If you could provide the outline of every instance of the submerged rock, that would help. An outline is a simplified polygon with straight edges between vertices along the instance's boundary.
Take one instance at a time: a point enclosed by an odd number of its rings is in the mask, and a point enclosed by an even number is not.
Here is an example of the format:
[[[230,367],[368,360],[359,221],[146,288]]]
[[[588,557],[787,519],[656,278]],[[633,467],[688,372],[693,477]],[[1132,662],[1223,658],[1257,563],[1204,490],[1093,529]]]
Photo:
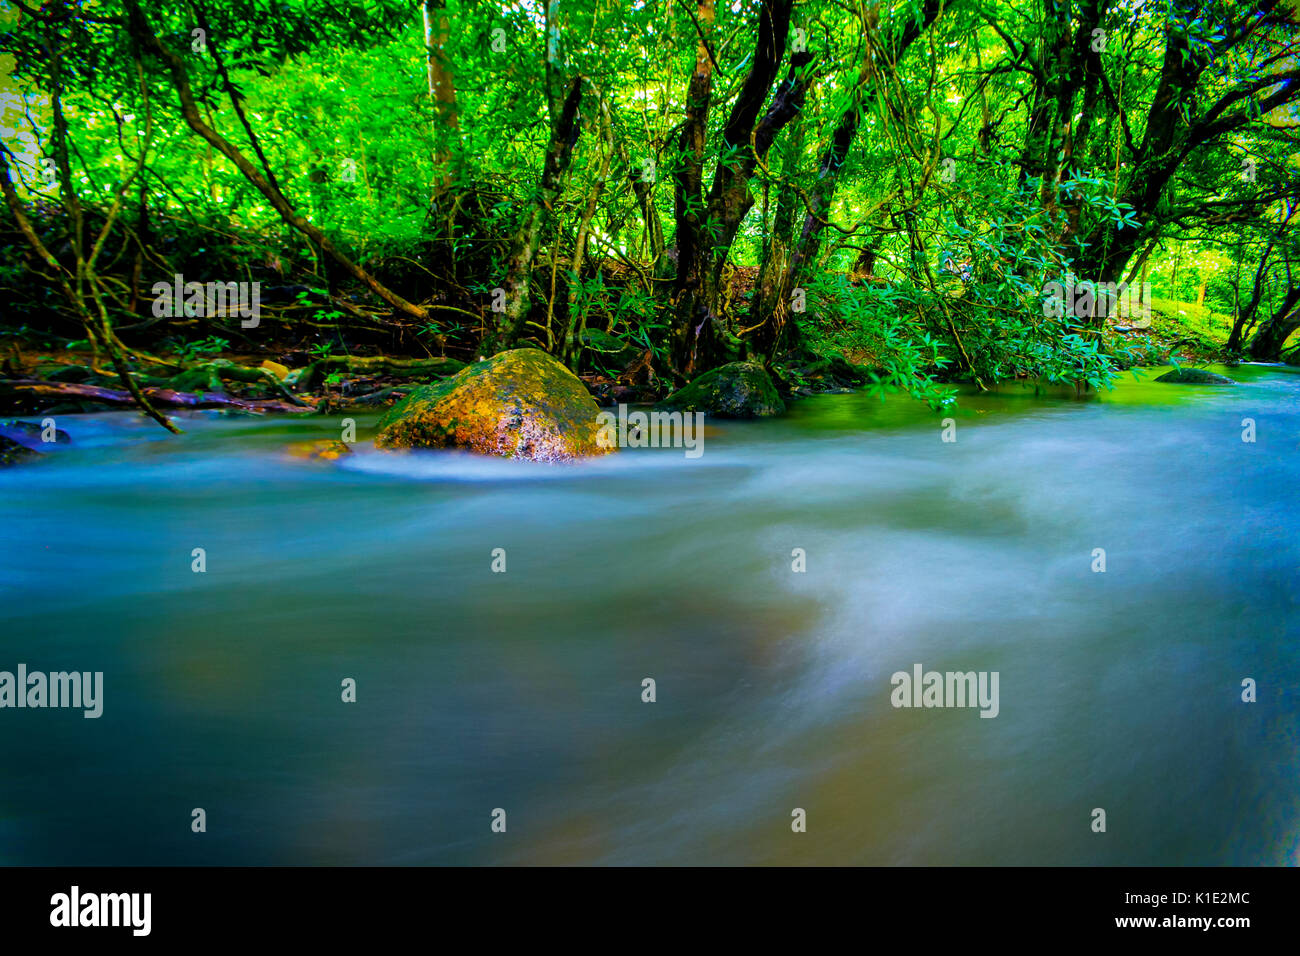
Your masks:
[[[352,453],[351,448],[344,442],[337,440],[316,440],[291,443],[285,451],[292,457],[303,459],[332,461]]]
[[[1184,368],[1178,367],[1156,378],[1156,382],[1187,384],[1198,384],[1229,385],[1236,384],[1235,380],[1222,375],[1195,368]]]
[[[34,451],[3,435],[0,435],[0,468],[11,466],[40,459],[42,457],[39,452]]]
[[[785,413],[786,407],[767,371],[758,363],[738,362],[719,367],[703,374],[659,403],[656,408],[668,410],[699,411],[723,418],[748,418],[772,416]]]
[[[582,382],[564,366],[542,350],[527,348],[508,351],[467,367],[443,381],[415,389],[381,418],[375,444],[381,448],[464,448],[481,454],[546,462],[562,462],[606,453],[615,449],[597,444],[599,409]]]

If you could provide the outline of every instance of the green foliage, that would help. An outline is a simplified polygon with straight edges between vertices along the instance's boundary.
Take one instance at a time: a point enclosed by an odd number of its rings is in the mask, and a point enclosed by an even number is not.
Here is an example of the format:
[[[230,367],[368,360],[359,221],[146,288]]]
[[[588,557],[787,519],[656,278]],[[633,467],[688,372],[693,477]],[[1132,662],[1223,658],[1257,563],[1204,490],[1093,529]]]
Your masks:
[[[1232,316],[1218,313],[1207,306],[1190,302],[1154,297],[1152,301],[1152,328],[1159,334],[1172,338],[1178,337],[1193,339],[1202,349],[1213,350],[1222,346],[1232,327]]]
[[[807,344],[816,352],[871,366],[872,391],[881,395],[901,390],[939,409],[953,400],[955,389],[940,386],[937,374],[952,362],[943,353],[942,345],[908,319],[906,311],[915,305],[902,291],[891,287],[854,286],[842,274],[826,273],[809,289],[815,312],[831,320],[810,325]]]
[[[230,344],[229,340],[216,336],[209,336],[202,339],[189,341],[177,340],[174,349],[177,356],[184,362],[188,363],[205,356],[216,355],[226,350]]]
[[[823,0],[797,3],[793,21],[815,59],[804,104],[761,163],[748,142],[725,142],[722,134],[756,57],[759,4],[717,4],[711,29],[697,22],[693,4],[574,2],[552,5],[452,0],[433,5],[435,44],[427,47],[420,7],[401,0],[207,0],[177,5],[140,4],[147,29],[180,57],[204,118],[260,171],[264,162],[295,211],[399,296],[450,307],[400,321],[291,228],[247,177],[188,128],[167,63],[135,44],[132,0],[86,0],[56,18],[0,9],[0,52],[12,60],[5,106],[16,189],[37,231],[67,259],[67,185],[75,186],[92,229],[120,199],[119,220],[103,253],[113,321],[158,335],[134,292],[176,272],[191,278],[307,284],[285,311],[329,329],[331,350],[362,334],[359,312],[321,303],[347,294],[403,347],[449,346],[468,358],[496,318],[486,307],[526,237],[537,240],[527,330],[539,344],[615,375],[626,350],[573,349],[582,329],[599,330],[671,373],[679,289],[674,270],[682,228],[706,216],[715,172],[753,167],[752,209],[732,242],[716,216],[700,223],[701,241],[737,270],[757,271],[782,231],[787,248],[823,219],[825,233],[800,266],[810,311],[793,315],[808,348],[872,365],[877,390],[901,390],[933,405],[952,400],[945,381],[1032,378],[1104,387],[1134,356],[1106,349],[1097,324],[1041,314],[1044,282],[1122,278],[1140,252],[1157,293],[1180,302],[1158,319],[1205,341],[1225,339],[1227,317],[1249,298],[1261,255],[1264,315],[1298,277],[1295,228],[1285,235],[1279,210],[1300,195],[1284,120],[1295,101],[1265,111],[1266,98],[1295,92],[1264,80],[1300,52],[1300,31],[1288,11],[1242,33],[1243,11],[1229,2],[1101,8],[1106,44],[1082,74],[1059,59],[1090,8],[1076,4],[1060,22],[1040,3],[945,4],[912,45],[870,77],[859,72],[866,46],[884,51],[928,6],[918,1],[889,10]],[[16,234],[0,257],[0,285],[23,324],[69,337],[65,306]],[[700,165],[704,196],[679,191],[679,177],[692,155],[681,134],[703,29],[713,82]],[[538,208],[547,149],[568,79],[581,77],[580,123],[559,197]],[[73,182],[53,185],[40,172],[55,148],[51,89],[59,86]],[[711,302],[730,335],[763,320],[738,304]],[[209,355],[221,326],[196,326],[186,357]],[[828,150],[851,117],[855,131],[841,165],[827,166]],[[117,195],[147,137],[148,162],[130,193]],[[1061,99],[1063,87],[1097,69],[1105,81]],[[874,252],[871,282],[848,277],[866,247]],[[830,170],[838,177],[826,209],[815,205]],[[1165,103],[1155,102],[1162,76],[1175,76]],[[442,100],[432,90],[439,63],[446,77]],[[581,268],[574,266],[577,235],[587,243]]]

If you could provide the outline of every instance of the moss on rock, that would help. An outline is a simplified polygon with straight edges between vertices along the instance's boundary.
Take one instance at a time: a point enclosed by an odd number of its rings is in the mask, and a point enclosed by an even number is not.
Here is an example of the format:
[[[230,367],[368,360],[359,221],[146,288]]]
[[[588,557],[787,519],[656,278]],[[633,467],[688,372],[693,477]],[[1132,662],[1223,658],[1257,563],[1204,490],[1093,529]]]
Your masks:
[[[779,415],[785,412],[786,407],[767,371],[757,363],[737,362],[719,367],[703,374],[659,403],[656,408],[668,410],[697,411],[724,418],[749,418]]]
[[[337,460],[352,453],[350,447],[344,442],[337,440],[319,440],[290,443],[286,449],[287,455],[298,459],[330,461]]]
[[[542,350],[527,348],[508,351],[471,365],[443,381],[415,389],[381,418],[375,446],[382,448],[464,448],[481,454],[538,461],[558,462],[604,454],[614,449],[597,444],[599,409],[582,382],[565,367]]]
[[[42,455],[3,435],[0,435],[0,467],[7,467],[40,459]]]
[[[1178,367],[1156,378],[1156,382],[1184,384],[1200,384],[1229,385],[1236,384],[1235,380],[1228,377],[1201,369]]]

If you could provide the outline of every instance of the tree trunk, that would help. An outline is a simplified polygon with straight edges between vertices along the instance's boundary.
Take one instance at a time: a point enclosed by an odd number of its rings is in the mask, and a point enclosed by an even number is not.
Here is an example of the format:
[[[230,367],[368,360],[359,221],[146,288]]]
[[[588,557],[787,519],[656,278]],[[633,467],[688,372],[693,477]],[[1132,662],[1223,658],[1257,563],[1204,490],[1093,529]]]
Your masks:
[[[455,157],[459,119],[453,75],[447,57],[445,47],[449,37],[450,27],[444,0],[423,0],[422,9],[429,95],[433,106],[433,161],[435,169],[435,200],[451,187],[452,177],[450,168]]]
[[[943,7],[943,0],[924,0],[919,19],[911,19],[888,42],[884,53],[878,61],[867,55],[861,65],[854,95],[838,122],[820,164],[817,183],[809,193],[807,209],[786,268],[786,275],[781,287],[785,290],[792,290],[805,284],[810,269],[816,261],[831,205],[838,186],[840,173],[859,128],[864,103],[874,94],[881,66],[895,68],[912,43],[935,21]],[[778,334],[774,348],[779,348],[781,337],[798,333],[796,323],[791,319]]]
[[[584,264],[591,223],[597,210],[599,201],[608,182],[614,148],[613,143],[612,120],[607,100],[602,96],[598,105],[601,138],[604,148],[602,152],[599,168],[590,188],[574,242],[569,271],[565,328],[560,347],[561,358],[572,367],[581,352],[581,337],[585,327],[585,315],[579,320],[578,309],[579,285]]]
[[[719,307],[724,270],[736,233],[755,202],[748,187],[759,165],[763,164],[778,133],[799,114],[808,88],[810,53],[802,52],[792,55],[788,75],[776,92],[766,112],[759,116],[784,57],[793,0],[763,0],[760,11],[759,34],[752,64],[724,128],[717,167],[707,203],[707,216],[701,233],[697,232],[692,244],[694,260],[684,282],[680,277],[674,344],[675,370],[685,379],[716,365],[739,352],[740,342],[727,328]]]
[[[699,37],[694,68],[688,86],[685,107],[685,118],[678,146],[682,158],[674,172],[677,270],[674,292],[676,307],[674,358],[679,365],[683,364],[682,354],[688,351],[692,337],[690,331],[698,313],[707,265],[702,244],[702,224],[704,215],[703,176],[704,157],[714,66],[709,40],[715,16],[715,0],[699,0],[694,20]]]
[[[797,196],[793,189],[786,187],[779,190],[774,226],[754,289],[749,322],[752,335],[745,339],[749,354],[756,358],[771,358],[792,337],[787,333],[798,328],[788,322],[791,311],[789,280],[789,264],[793,243]],[[787,183],[793,180],[802,162],[805,140],[805,125],[797,120],[791,125],[791,132],[782,151],[782,178]]]
[[[1225,348],[1231,352],[1240,352],[1243,344],[1255,326],[1258,309],[1262,299],[1268,273],[1268,266],[1272,252],[1279,240],[1283,239],[1290,220],[1296,208],[1293,204],[1287,204],[1287,214],[1279,225],[1278,233],[1270,238],[1263,251],[1255,274],[1251,296],[1246,306],[1238,313]],[[1288,279],[1290,275],[1290,261],[1284,257]]]
[[[1300,286],[1294,286],[1289,289],[1283,302],[1273,315],[1261,325],[1249,347],[1249,356],[1258,361],[1279,361],[1284,345],[1289,338],[1300,326]]]
[[[579,105],[581,101],[582,79],[577,76],[570,81],[568,93],[553,128],[545,159],[540,188],[530,203],[516,236],[504,285],[506,309],[502,314],[495,341],[483,349],[485,354],[511,348],[521,335],[531,302],[530,287],[532,266],[538,249],[543,222],[553,211],[552,207],[563,191],[575,144],[580,131]]]

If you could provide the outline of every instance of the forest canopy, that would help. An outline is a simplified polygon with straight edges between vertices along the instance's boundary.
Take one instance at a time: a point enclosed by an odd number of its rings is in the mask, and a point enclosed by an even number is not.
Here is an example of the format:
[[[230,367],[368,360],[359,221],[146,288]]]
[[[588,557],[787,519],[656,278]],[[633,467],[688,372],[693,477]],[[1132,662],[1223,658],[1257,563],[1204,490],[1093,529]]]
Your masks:
[[[737,359],[762,363],[787,385],[828,360],[861,372],[863,380],[939,405],[951,399],[950,382],[1060,381],[1098,389],[1134,363],[1162,361],[1184,340],[1221,357],[1285,358],[1300,320],[1297,230],[1300,18],[1296,1],[1089,0],[857,2],[853,0],[517,0],[513,2],[321,0],[5,0],[0,3],[5,248],[0,264],[9,378],[33,378],[28,352],[86,349],[89,373],[115,377],[147,409],[146,385],[233,384],[293,404],[312,378],[262,374],[248,356],[310,366],[318,378],[366,367],[433,374],[440,360],[470,361],[525,344],[546,350],[609,394],[656,394]],[[233,308],[159,309],[158,283],[258,284],[261,319],[252,324]],[[1151,335],[1152,304],[1167,334]]]

